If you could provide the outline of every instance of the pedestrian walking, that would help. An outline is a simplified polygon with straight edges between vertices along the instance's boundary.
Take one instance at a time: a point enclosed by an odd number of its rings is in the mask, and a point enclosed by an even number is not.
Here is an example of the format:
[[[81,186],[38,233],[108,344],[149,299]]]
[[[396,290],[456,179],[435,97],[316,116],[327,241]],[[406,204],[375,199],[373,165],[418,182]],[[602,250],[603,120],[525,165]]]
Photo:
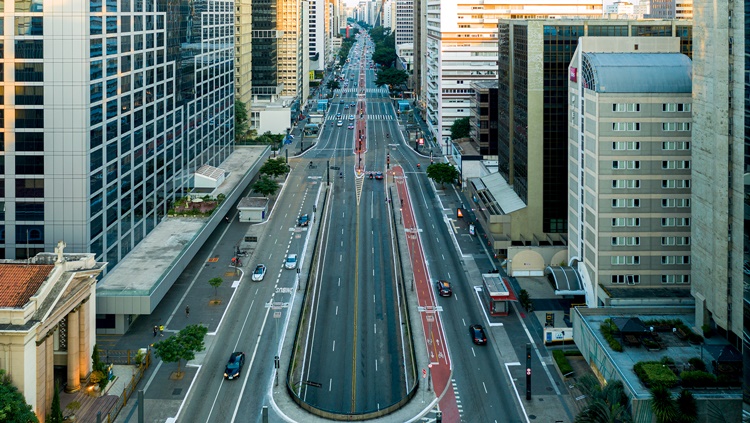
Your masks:
[[[153,330],[154,337],[156,337],[158,332],[158,328],[159,327],[155,326],[154,325]]]
[[[163,338],[164,326],[165,325],[160,325],[159,328],[160,336],[162,336]]]
[[[186,306],[185,311],[186,317],[189,317],[190,311],[190,310],[189,306]]]

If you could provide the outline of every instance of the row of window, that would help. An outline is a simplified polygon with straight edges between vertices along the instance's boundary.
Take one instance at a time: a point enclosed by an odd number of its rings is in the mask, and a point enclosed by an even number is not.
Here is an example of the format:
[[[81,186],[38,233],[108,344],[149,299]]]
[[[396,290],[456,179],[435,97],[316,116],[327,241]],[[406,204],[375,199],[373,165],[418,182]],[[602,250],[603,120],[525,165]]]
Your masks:
[[[641,142],[635,141],[618,141],[612,143],[612,150],[617,151],[637,151],[641,150]],[[690,150],[690,141],[671,141],[669,142],[662,142],[662,150]]]
[[[632,170],[641,169],[641,161],[637,160],[617,160],[612,162],[612,169],[617,170]],[[690,160],[674,160],[668,161],[664,160],[666,161],[662,161],[661,168],[666,170],[681,169],[690,169]]]
[[[635,189],[640,188],[641,184],[639,179],[618,179],[612,181],[612,189]],[[677,188],[690,188],[690,180],[661,180],[661,187],[664,188],[676,189]]]
[[[611,284],[627,284],[631,285],[640,284],[640,275],[611,275]],[[690,284],[690,275],[661,275],[661,283],[666,284]]]
[[[611,256],[610,259],[611,265],[639,265],[641,261],[641,256]],[[666,265],[675,265],[673,264],[685,265],[690,264],[690,256],[684,255],[678,256],[661,256],[661,264]]]
[[[619,237],[611,237],[611,246],[639,246],[641,243],[641,237],[637,236],[630,236],[628,237],[623,236]],[[690,245],[690,237],[681,237],[674,236],[670,237],[661,237],[661,245],[664,246],[686,246]]]
[[[662,103],[662,112],[691,112],[691,103]],[[640,103],[612,103],[612,112],[640,112]]]
[[[637,217],[620,217],[616,218],[611,218],[611,227],[639,227],[641,223],[641,219]],[[690,218],[666,217],[660,219],[661,225],[663,227],[690,227]]]
[[[690,122],[662,122],[662,131],[668,132],[677,131],[690,131]],[[640,122],[612,122],[612,131],[640,131],[641,127]]]
[[[661,200],[661,206],[664,208],[690,208],[690,199],[686,198],[666,198]],[[611,204],[613,208],[639,208],[641,205],[639,198],[619,198],[611,200]]]

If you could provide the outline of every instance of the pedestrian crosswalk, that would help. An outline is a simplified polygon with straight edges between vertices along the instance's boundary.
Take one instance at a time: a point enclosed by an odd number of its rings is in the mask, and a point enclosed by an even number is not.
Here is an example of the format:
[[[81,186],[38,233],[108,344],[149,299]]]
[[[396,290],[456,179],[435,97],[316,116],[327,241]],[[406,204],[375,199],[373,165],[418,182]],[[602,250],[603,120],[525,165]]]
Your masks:
[[[369,88],[365,89],[366,94],[367,93],[380,93],[385,94],[389,93],[388,88],[382,87],[380,88]],[[360,91],[359,88],[339,88],[341,89],[337,89],[333,92],[342,93],[357,93]]]
[[[380,114],[368,114],[365,116],[367,121],[368,120],[376,120],[380,121],[381,120],[385,121],[386,120],[390,121],[391,120],[395,120],[395,117],[390,115]],[[340,120],[334,116],[336,115],[329,115],[325,117],[327,121],[335,121]],[[342,120],[347,121],[347,117],[343,115]]]

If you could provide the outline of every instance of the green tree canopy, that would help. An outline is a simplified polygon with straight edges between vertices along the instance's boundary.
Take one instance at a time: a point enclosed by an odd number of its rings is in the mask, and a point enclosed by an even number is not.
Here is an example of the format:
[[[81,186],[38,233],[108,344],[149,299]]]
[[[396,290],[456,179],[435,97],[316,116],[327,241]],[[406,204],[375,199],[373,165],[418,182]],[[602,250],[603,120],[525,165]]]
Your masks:
[[[177,362],[178,365],[177,372],[179,374],[182,359],[188,361],[195,358],[195,353],[205,350],[204,338],[208,330],[204,325],[188,325],[176,334],[162,341],[153,344],[154,351],[157,357],[168,363]]]
[[[588,399],[588,405],[575,417],[575,423],[628,423],[632,422],[632,418],[627,410],[628,403],[628,399],[624,392],[624,388],[621,381],[609,382],[603,389],[594,375],[589,374],[581,377],[576,385]]]
[[[427,176],[443,186],[446,183],[452,183],[459,178],[459,173],[457,169],[452,165],[448,163],[433,163],[427,167]]]
[[[469,117],[463,117],[455,120],[451,127],[451,139],[454,140],[468,137],[470,133],[470,124]]]
[[[10,423],[38,423],[38,420],[30,405],[27,404],[23,395],[12,383],[10,378],[4,369],[0,369],[0,421]],[[55,393],[58,403],[56,408],[60,409],[58,390],[56,386]],[[60,411],[60,421],[62,421],[62,414]],[[53,398],[53,406],[54,404],[54,396]]]
[[[395,48],[391,46],[377,46],[372,54],[372,58],[373,62],[385,68],[394,66],[395,62],[397,58],[397,54]]]
[[[215,297],[217,294],[217,289],[222,285],[223,281],[224,280],[220,277],[213,277],[215,278],[211,278],[208,282],[211,286],[215,288]]]
[[[326,85],[327,88],[332,91],[341,87],[339,81],[332,79],[331,81],[330,79]]]
[[[386,85],[390,88],[394,87],[398,87],[406,83],[409,76],[407,72],[393,68],[384,68],[378,72],[375,84],[380,87],[381,86]]]
[[[268,175],[275,178],[284,175],[289,172],[289,167],[286,163],[286,160],[281,156],[274,158],[270,158],[263,164],[259,170],[259,173],[263,175]]]
[[[275,194],[279,189],[279,184],[274,180],[267,176],[263,176],[252,186],[252,190],[265,196],[271,196]]]
[[[247,137],[249,128],[248,123],[248,119],[246,105],[242,102],[238,100],[235,100],[235,105],[234,109],[235,115],[235,141],[238,142],[244,141]]]

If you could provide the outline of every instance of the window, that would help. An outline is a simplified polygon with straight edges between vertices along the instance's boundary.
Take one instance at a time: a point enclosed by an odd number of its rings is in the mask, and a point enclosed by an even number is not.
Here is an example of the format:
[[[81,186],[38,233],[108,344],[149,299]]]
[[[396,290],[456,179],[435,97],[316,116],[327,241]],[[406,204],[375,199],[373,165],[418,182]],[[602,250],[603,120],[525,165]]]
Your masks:
[[[664,112],[691,112],[691,103],[665,103],[661,105]]]
[[[665,265],[680,264],[690,264],[690,256],[661,256],[661,264]]]
[[[615,227],[636,227],[640,226],[640,218],[614,218],[610,221],[612,221],[612,226]]]
[[[667,208],[690,208],[690,199],[686,198],[667,198],[662,200],[662,207]]]
[[[636,112],[640,111],[640,104],[638,103],[616,103],[615,105],[614,103],[612,108],[613,112]]]
[[[16,157],[16,174],[23,175],[44,175],[44,156],[38,155],[20,155]]]
[[[661,275],[661,282],[665,284],[690,284],[690,275]]]
[[[611,282],[614,284],[624,284],[626,283],[630,285],[636,284],[640,284],[640,275],[611,275]]]
[[[662,161],[662,169],[690,169],[690,161],[674,160],[670,161]]]
[[[612,149],[615,150],[640,150],[640,142],[613,142],[612,145]]]
[[[36,203],[16,202],[16,221],[44,221],[44,203]]]
[[[670,142],[662,142],[662,150],[690,150],[690,142],[688,141],[674,141]]]
[[[635,208],[640,207],[640,199],[624,199],[620,198],[622,199],[612,199],[612,207],[615,208]]]
[[[686,227],[690,226],[690,218],[679,218],[672,217],[668,218],[661,218],[661,227]]]
[[[638,122],[614,122],[613,121],[612,126],[613,131],[640,131],[640,123]]]
[[[690,245],[690,237],[678,237],[672,236],[674,237],[661,237],[661,246],[686,246]]]
[[[662,180],[662,188],[671,189],[690,188],[690,180]]]
[[[636,246],[640,245],[640,237],[611,237],[611,246]]]
[[[635,265],[640,264],[640,256],[611,256],[611,265]]]
[[[662,130],[670,132],[673,131],[690,131],[690,122],[663,122],[662,125]]]
[[[44,179],[26,179],[20,178],[16,180],[16,197],[38,198],[42,198],[44,195]]]
[[[617,189],[629,189],[640,188],[640,180],[618,179],[620,180],[612,180],[612,188]]]
[[[622,160],[620,161],[613,161],[612,164],[612,168],[615,169],[626,169],[631,170],[636,169],[640,169],[640,161],[634,160],[636,161],[628,161]]]

